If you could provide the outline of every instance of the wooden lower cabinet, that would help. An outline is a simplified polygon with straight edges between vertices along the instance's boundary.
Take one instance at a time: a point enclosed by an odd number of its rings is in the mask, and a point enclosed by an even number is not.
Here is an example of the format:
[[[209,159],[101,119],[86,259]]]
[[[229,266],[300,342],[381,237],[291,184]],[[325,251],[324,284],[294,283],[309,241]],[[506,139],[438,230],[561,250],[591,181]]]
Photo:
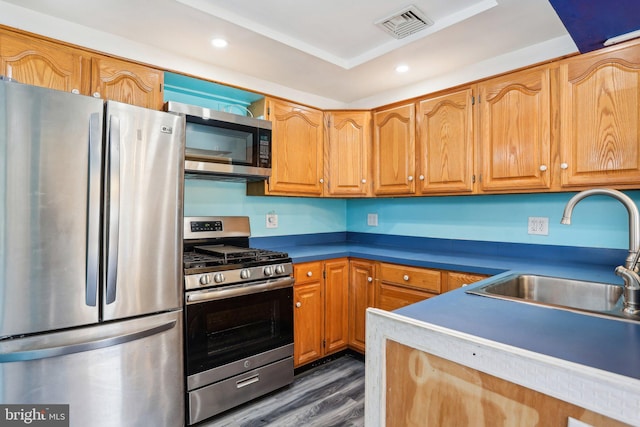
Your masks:
[[[567,427],[569,417],[595,427],[618,427],[626,424],[522,386],[387,339],[386,350],[385,393],[386,419],[384,425],[391,427],[431,426],[526,427],[530,426]]]
[[[365,349],[366,323],[366,309],[373,306],[374,296],[374,282],[376,262],[359,259],[350,259],[349,280],[349,347],[353,349],[364,353]]]
[[[349,264],[347,258],[332,260],[294,264],[294,277],[296,281],[294,288],[294,366],[298,367],[335,352],[346,349],[348,341],[348,272]]]
[[[449,291],[471,284],[484,279],[491,276],[487,275],[461,272],[447,271],[446,289],[443,289],[443,291]]]
[[[441,290],[443,271],[386,263],[379,263],[378,280],[375,287],[375,307],[390,311],[394,310],[439,294]]]

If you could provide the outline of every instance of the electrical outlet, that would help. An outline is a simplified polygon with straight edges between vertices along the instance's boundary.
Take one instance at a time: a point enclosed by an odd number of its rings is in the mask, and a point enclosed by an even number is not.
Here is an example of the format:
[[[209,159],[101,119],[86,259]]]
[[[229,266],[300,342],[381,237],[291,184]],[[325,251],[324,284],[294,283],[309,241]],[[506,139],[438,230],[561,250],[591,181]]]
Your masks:
[[[528,217],[528,234],[535,235],[548,235],[549,233],[548,229],[549,225],[549,217]]]
[[[266,215],[266,228],[278,228],[278,215],[274,213],[270,213]]]
[[[378,226],[378,214],[376,213],[369,213],[367,216],[367,225],[370,226]]]

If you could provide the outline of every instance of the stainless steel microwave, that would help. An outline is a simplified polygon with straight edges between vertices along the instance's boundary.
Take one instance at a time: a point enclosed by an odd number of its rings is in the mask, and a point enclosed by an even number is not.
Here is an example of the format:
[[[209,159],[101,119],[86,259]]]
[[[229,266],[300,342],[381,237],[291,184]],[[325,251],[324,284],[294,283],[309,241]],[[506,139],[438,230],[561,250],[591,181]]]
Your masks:
[[[170,101],[165,104],[165,111],[186,115],[185,176],[195,176],[208,179],[239,180],[260,180],[268,178],[271,174],[271,152],[272,130],[271,122],[251,117]]]

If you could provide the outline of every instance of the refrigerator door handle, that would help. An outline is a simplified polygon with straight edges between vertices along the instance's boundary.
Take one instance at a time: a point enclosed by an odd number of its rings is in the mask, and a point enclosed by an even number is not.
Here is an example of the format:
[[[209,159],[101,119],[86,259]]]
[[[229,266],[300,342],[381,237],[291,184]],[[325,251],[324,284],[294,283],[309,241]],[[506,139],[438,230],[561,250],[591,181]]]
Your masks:
[[[116,333],[110,336],[102,337],[98,339],[84,342],[68,344],[53,343],[53,345],[45,346],[41,348],[21,349],[15,351],[5,350],[4,346],[0,342],[0,363],[37,360],[44,359],[100,349],[138,340],[144,338],[172,329],[178,321],[174,320],[167,321],[163,319],[162,323],[147,327],[128,333]],[[11,345],[12,341],[5,343]]]
[[[109,169],[108,173],[109,215],[108,221],[109,226],[108,237],[107,262],[106,297],[106,304],[110,304],[114,302],[116,298],[116,291],[117,269],[119,238],[119,220],[120,198],[120,119],[116,116],[111,115],[109,118],[110,122],[109,131]]]
[[[101,202],[99,197],[101,184],[100,180],[101,176],[101,136],[100,113],[92,113],[90,117],[89,142],[88,201],[87,240],[86,267],[86,305],[91,306],[97,306],[97,301],[99,262],[100,228],[99,218],[100,216],[100,204]]]

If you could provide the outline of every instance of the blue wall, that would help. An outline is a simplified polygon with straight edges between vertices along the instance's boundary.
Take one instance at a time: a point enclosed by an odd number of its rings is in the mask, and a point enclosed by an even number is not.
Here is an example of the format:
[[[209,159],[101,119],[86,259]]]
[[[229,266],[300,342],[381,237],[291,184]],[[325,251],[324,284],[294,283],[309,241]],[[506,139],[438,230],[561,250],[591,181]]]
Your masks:
[[[185,184],[185,215],[249,215],[253,236],[257,237],[347,231],[468,240],[624,249],[628,248],[628,223],[626,210],[618,201],[602,196],[596,196],[583,200],[575,207],[571,226],[559,224],[564,206],[574,193],[557,193],[543,194],[361,199],[346,200],[332,199],[246,196],[246,184],[237,182],[225,182],[188,179]],[[549,216],[549,236],[527,235],[528,216]],[[267,229],[265,216],[271,212],[278,214],[279,224],[278,229]],[[379,226],[375,227],[367,226],[368,213],[377,213]],[[636,203],[640,203],[640,191],[626,192]]]

